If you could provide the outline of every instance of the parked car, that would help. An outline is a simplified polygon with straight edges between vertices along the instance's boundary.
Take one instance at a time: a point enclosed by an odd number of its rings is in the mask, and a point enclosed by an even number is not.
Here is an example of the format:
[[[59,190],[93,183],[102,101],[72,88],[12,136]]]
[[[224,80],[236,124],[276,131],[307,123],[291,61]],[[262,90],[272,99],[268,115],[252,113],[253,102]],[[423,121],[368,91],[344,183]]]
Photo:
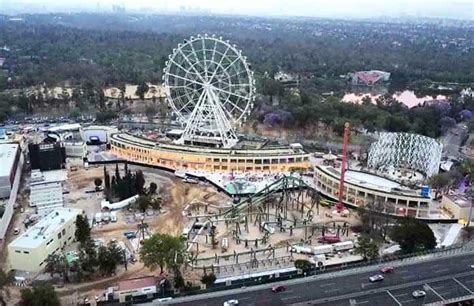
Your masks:
[[[414,298],[418,298],[426,296],[426,292],[422,290],[416,290],[412,292],[412,295]]]
[[[224,306],[230,306],[239,305],[239,301],[237,299],[233,299],[231,300],[225,301],[223,305]]]
[[[282,292],[286,290],[286,287],[281,285],[276,286],[272,287],[271,291],[276,293],[278,292]]]
[[[136,238],[136,233],[134,232],[124,232],[123,234],[127,239],[131,239]]]
[[[386,267],[381,267],[380,270],[381,273],[390,273],[394,272],[394,267],[390,266],[384,266]]]
[[[13,234],[16,235],[20,234],[20,229],[17,227],[15,227],[13,231]]]
[[[383,281],[384,279],[384,277],[380,274],[376,274],[378,275],[374,275],[370,277],[369,276],[369,281],[372,282],[376,282]]]

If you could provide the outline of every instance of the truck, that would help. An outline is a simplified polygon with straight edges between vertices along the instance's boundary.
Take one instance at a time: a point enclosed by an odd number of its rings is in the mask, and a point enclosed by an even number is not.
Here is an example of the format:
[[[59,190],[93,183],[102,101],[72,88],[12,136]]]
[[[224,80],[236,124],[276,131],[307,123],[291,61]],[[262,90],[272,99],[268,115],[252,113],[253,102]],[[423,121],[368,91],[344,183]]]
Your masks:
[[[335,252],[342,251],[346,251],[354,248],[354,242],[349,240],[350,241],[345,241],[332,244],[333,247]]]
[[[313,254],[316,255],[332,253],[333,251],[333,246],[331,245],[321,245],[323,246],[319,246],[313,247]]]

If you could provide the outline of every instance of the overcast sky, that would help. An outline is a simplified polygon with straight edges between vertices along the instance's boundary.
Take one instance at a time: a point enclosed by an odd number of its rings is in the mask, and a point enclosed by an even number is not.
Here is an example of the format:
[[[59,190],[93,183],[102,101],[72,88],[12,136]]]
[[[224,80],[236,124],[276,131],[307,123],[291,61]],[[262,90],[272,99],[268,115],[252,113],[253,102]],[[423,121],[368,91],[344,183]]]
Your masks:
[[[164,11],[178,11],[184,9],[205,10],[214,13],[257,15],[313,16],[320,17],[352,17],[359,18],[387,16],[396,17],[404,16],[427,17],[441,17],[474,20],[474,0],[348,0],[65,0],[0,0],[0,14],[3,2],[9,10],[19,8],[23,11],[29,7],[36,12],[39,8],[44,11],[70,10],[85,9],[89,10],[93,9],[110,10],[113,4],[123,5],[126,9],[135,10],[146,8],[152,8],[155,12]]]

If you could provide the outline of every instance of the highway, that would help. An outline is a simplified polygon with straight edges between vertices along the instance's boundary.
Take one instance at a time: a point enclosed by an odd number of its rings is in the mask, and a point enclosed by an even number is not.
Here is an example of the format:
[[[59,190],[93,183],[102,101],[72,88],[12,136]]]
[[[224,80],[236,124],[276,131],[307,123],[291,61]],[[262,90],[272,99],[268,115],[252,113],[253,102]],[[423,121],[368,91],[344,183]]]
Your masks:
[[[452,298],[474,294],[474,270],[469,266],[474,264],[474,254],[470,253],[449,257],[441,257],[413,264],[395,267],[395,272],[384,275],[386,280],[376,283],[370,283],[368,277],[378,273],[376,266],[372,271],[368,271],[331,278],[323,278],[318,276],[281,283],[288,286],[284,292],[276,293],[271,292],[271,287],[276,284],[268,284],[232,290],[174,299],[170,303],[177,305],[222,306],[225,301],[231,299],[239,299],[239,305],[361,305],[369,306],[376,305],[421,305],[425,303],[440,302]],[[414,299],[411,294],[415,290],[425,290],[427,294],[425,298]]]

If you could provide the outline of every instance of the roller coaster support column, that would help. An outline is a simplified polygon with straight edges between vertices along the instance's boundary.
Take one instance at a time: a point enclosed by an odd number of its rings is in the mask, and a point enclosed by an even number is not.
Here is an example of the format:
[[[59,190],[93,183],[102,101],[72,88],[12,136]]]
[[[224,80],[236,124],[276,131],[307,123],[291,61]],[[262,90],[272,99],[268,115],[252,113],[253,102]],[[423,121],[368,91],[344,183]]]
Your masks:
[[[347,149],[349,138],[349,131],[350,131],[348,122],[345,123],[343,142],[343,150],[341,168],[340,172],[339,193],[339,197],[338,202],[336,208],[337,213],[341,213],[344,208],[343,202],[344,196],[344,183],[346,167],[347,159]]]

